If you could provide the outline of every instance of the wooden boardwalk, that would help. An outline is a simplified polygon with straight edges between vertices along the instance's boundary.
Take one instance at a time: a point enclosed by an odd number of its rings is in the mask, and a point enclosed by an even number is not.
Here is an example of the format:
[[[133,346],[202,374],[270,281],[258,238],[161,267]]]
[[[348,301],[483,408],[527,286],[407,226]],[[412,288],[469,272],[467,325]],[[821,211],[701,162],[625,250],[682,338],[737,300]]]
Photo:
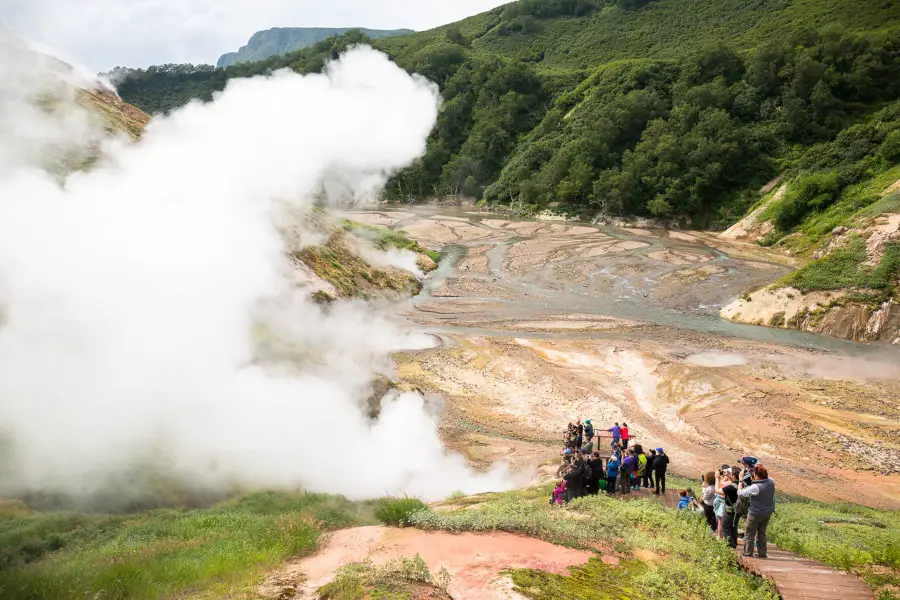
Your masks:
[[[764,559],[744,557],[741,553],[743,548],[740,543],[737,549],[738,560],[744,569],[759,576],[770,580],[783,600],[875,600],[875,595],[871,588],[853,574],[841,571],[813,560],[779,549],[771,543],[768,544],[768,558]],[[678,493],[670,488],[663,498],[655,496],[649,490],[643,489],[628,495],[616,495],[620,498],[653,498],[660,499],[671,508],[677,507]]]
[[[840,571],[816,561],[779,549],[769,543],[767,559],[743,557],[739,552],[739,561],[746,570],[767,579],[771,580],[780,596],[785,600],[874,600],[875,596],[872,590],[855,575]]]

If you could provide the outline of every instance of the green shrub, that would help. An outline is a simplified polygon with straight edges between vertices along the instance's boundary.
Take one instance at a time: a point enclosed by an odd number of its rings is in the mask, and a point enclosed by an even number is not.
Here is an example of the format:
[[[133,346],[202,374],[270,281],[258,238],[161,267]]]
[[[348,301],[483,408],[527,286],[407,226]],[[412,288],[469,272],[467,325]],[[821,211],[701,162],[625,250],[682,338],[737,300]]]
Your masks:
[[[780,201],[771,207],[769,213],[776,227],[781,231],[786,232],[799,225],[809,213],[823,210],[835,202],[838,198],[843,188],[840,176],[835,172],[829,171],[802,176],[792,183],[785,195]]]
[[[394,498],[388,497],[378,501],[375,508],[375,517],[380,521],[388,525],[401,526],[405,526],[410,524],[410,516],[418,511],[426,510],[428,505],[416,498]]]

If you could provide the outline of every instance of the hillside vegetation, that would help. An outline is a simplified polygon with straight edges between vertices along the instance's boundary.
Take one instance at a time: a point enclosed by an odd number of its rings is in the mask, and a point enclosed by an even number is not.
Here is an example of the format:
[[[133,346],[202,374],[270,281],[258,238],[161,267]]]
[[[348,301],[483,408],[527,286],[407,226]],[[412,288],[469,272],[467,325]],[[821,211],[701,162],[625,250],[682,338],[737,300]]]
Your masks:
[[[125,99],[151,112],[166,112],[194,98],[208,100],[232,78],[265,74],[284,67],[303,73],[318,72],[350,45],[366,42],[388,53],[403,68],[426,76],[440,86],[444,104],[423,156],[390,179],[383,196],[395,201],[464,196],[532,213],[551,208],[578,215],[651,216],[698,228],[727,229],[751,211],[753,231],[733,237],[783,248],[813,264],[780,285],[803,292],[848,289],[839,301],[854,309],[822,324],[825,307],[810,300],[793,308],[758,303],[733,309],[725,316],[748,322],[801,328],[853,339],[900,339],[900,317],[880,305],[895,298],[900,274],[895,260],[897,235],[870,236],[881,213],[898,210],[886,192],[900,175],[900,3],[884,0],[523,0],[433,30],[375,41],[356,30],[293,53],[220,69],[173,64],[124,73],[119,90]],[[763,197],[758,190],[778,176],[782,182]],[[835,228],[848,228],[850,234],[833,241]],[[838,300],[830,296],[823,301],[829,311]]]
[[[457,194],[534,208],[558,203],[573,211],[687,216],[703,224],[729,224],[757,199],[748,192],[786,168],[798,168],[806,147],[827,141],[898,97],[900,5],[890,2],[819,0],[619,0],[522,0],[435,30],[372,42],[409,71],[422,73],[440,85],[445,103],[425,157],[393,179],[385,193],[394,200]],[[318,71],[348,45],[368,40],[358,31],[292,54],[228,68],[168,66],[133,72],[119,87],[124,98],[150,111],[166,111],[193,97],[208,98],[231,77],[243,77],[287,67],[303,73]]]

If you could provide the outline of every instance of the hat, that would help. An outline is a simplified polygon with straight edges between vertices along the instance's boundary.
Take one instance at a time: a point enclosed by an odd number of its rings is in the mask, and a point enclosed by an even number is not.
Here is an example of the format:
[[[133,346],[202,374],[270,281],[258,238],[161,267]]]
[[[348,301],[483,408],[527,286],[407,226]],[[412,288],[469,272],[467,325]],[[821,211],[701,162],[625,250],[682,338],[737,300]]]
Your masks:
[[[656,448],[656,451],[659,453],[664,453],[664,452],[663,448],[659,447],[661,448]]]
[[[759,461],[756,457],[746,456],[738,459],[740,463],[744,464],[751,468],[755,467]]]
[[[589,419],[585,419],[585,421],[583,422],[587,423],[591,423],[591,420]]]

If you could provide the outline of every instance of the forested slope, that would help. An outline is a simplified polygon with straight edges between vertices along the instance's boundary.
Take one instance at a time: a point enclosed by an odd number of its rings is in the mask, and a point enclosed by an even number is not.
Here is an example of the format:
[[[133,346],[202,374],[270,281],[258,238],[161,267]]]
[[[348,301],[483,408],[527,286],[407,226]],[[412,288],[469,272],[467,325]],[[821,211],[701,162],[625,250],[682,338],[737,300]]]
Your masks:
[[[460,195],[536,208],[558,203],[571,211],[687,217],[702,225],[725,226],[738,219],[757,198],[751,191],[778,173],[798,167],[807,147],[836,139],[837,134],[900,97],[900,3],[887,1],[833,0],[522,0],[435,30],[372,42],[405,68],[425,75],[440,84],[445,104],[424,158],[394,178],[385,193],[396,199]],[[229,79],[285,68],[314,73],[349,44],[369,40],[356,30],[295,53],[222,69],[172,64],[119,74],[122,97],[151,112],[166,111],[193,98],[207,99]]]

